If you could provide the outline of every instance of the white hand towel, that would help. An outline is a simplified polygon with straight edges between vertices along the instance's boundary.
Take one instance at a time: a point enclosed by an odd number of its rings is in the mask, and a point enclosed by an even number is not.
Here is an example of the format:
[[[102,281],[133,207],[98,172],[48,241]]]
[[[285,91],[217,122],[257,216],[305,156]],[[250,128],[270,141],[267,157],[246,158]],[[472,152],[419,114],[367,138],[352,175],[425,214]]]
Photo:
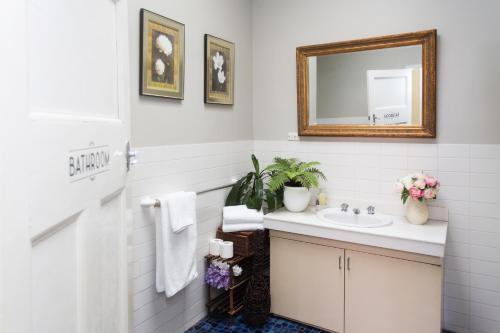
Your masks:
[[[196,215],[196,192],[177,192],[167,196],[168,208],[170,220],[172,231],[178,233],[185,229],[189,226],[194,224]]]
[[[264,230],[264,226],[263,223],[242,223],[240,224],[223,224],[222,227],[223,232],[232,232],[245,231]]]
[[[239,205],[237,206],[229,206],[223,208],[223,220],[224,224],[242,224],[259,223],[263,223],[263,215],[262,211],[258,211],[255,209],[250,209],[245,206],[247,205]]]
[[[168,197],[159,198],[161,204],[161,208],[156,210],[156,288],[159,293],[165,291],[166,297],[171,297],[184,288],[198,276],[196,264],[197,228],[195,216],[193,224],[188,226],[183,230],[174,234],[170,221],[168,205]]]

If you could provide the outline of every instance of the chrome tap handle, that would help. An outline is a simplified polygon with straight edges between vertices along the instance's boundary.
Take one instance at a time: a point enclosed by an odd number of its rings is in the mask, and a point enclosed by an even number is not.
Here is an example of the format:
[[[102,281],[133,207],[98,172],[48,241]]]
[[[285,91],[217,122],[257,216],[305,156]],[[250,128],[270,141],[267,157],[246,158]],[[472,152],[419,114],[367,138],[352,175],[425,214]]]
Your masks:
[[[347,203],[343,203],[339,206],[341,207],[341,211],[343,212],[347,212],[349,205]]]
[[[353,212],[355,215],[359,215],[360,213],[360,209],[358,208],[353,208]]]
[[[371,206],[367,207],[367,213],[370,215],[374,215],[375,213],[375,208],[374,206]]]

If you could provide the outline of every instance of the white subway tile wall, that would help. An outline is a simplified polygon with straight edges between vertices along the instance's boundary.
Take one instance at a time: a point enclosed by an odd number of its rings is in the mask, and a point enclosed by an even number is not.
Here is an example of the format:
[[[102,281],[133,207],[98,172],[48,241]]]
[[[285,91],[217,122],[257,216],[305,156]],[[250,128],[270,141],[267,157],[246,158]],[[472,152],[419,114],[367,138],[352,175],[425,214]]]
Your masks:
[[[432,144],[374,143],[335,142],[240,141],[231,142],[139,148],[139,164],[134,166],[131,178],[130,197],[133,214],[132,250],[130,262],[134,333],[172,333],[182,332],[205,315],[205,290],[201,276],[182,292],[170,299],[156,293],[154,284],[155,242],[153,209],[141,209],[139,203],[142,198],[179,190],[200,190],[225,183],[251,169],[250,154],[254,151],[262,165],[269,164],[274,156],[295,157],[304,160],[319,160],[328,179],[325,185],[332,205],[345,201],[358,206],[375,204],[379,210],[396,214],[404,214],[404,210],[394,189],[394,181],[410,172],[422,171],[439,177],[443,185],[438,199],[430,205],[449,208],[449,232],[444,281],[444,328],[460,333],[500,333],[500,145]],[[199,196],[197,206],[199,233],[199,272],[203,271],[203,257],[207,252],[208,240],[215,235],[216,226],[221,222],[221,214],[226,191],[216,191]]]
[[[344,201],[362,206],[374,203],[380,210],[400,214],[404,213],[398,194],[394,191],[394,181],[410,172],[419,171],[438,176],[442,184],[442,189],[437,200],[430,205],[449,208],[449,231],[444,280],[444,325],[446,329],[461,333],[500,333],[500,145],[434,144],[323,142],[254,141],[254,152],[264,165],[271,162],[273,156],[296,157],[302,160],[316,160],[322,163],[321,167],[328,178],[328,183],[324,184],[330,199],[330,204],[338,204]]]
[[[172,298],[167,299],[163,293],[159,294],[155,289],[155,243],[154,208],[140,208],[140,200],[147,196],[156,197],[162,194],[182,190],[198,191],[230,183],[232,179],[238,177],[251,168],[250,156],[253,148],[252,141],[229,142],[138,148],[139,163],[132,168],[129,195],[133,217],[132,233],[130,242],[131,252],[129,265],[132,311],[132,325],[134,333],[174,333],[183,332],[206,315],[205,305],[206,299],[206,291],[203,281],[204,264],[203,257],[208,251],[208,241],[215,236],[215,232],[222,219],[222,209],[227,190],[219,190],[200,195],[197,199],[198,245],[198,267],[199,277],[186,288]]]

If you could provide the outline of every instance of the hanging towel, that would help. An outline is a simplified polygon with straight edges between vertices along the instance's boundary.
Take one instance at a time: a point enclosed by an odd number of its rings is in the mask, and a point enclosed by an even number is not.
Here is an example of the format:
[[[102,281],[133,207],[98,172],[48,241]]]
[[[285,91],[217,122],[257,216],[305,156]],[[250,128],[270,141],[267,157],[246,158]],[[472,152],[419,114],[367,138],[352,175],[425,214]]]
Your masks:
[[[236,206],[229,206],[223,208],[223,224],[247,224],[258,223],[263,224],[263,215],[262,211],[258,211],[255,209],[250,209],[245,205],[240,205]]]
[[[250,223],[230,224],[224,224],[223,222],[222,228],[223,232],[232,232],[245,231],[264,230],[264,226],[263,223]]]
[[[193,223],[178,233],[173,232],[170,217],[168,203],[168,196],[159,199],[162,208],[156,210],[156,288],[159,293],[165,291],[166,297],[171,297],[184,288],[198,276],[196,264],[197,230],[196,217],[194,217]]]
[[[167,196],[168,208],[170,220],[171,227],[173,232],[177,233],[182,231],[191,225],[195,224],[196,212],[196,192],[176,192]]]

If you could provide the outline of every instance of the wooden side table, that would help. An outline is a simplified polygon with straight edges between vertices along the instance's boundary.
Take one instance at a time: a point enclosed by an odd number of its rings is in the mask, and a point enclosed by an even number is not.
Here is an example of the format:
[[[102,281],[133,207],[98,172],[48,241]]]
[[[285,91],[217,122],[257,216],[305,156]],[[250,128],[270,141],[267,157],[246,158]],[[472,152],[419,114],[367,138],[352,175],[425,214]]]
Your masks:
[[[229,270],[230,274],[229,288],[226,290],[219,290],[207,285],[207,296],[208,300],[206,305],[209,314],[218,313],[226,313],[233,316],[240,312],[244,308],[244,303],[243,301],[248,283],[252,274],[253,255],[251,256],[238,256],[228,259],[223,259],[218,256],[207,255],[205,256],[207,267],[215,260],[221,261],[226,263],[230,266]],[[240,266],[243,270],[241,276],[234,276],[233,271],[233,267],[236,265]]]

